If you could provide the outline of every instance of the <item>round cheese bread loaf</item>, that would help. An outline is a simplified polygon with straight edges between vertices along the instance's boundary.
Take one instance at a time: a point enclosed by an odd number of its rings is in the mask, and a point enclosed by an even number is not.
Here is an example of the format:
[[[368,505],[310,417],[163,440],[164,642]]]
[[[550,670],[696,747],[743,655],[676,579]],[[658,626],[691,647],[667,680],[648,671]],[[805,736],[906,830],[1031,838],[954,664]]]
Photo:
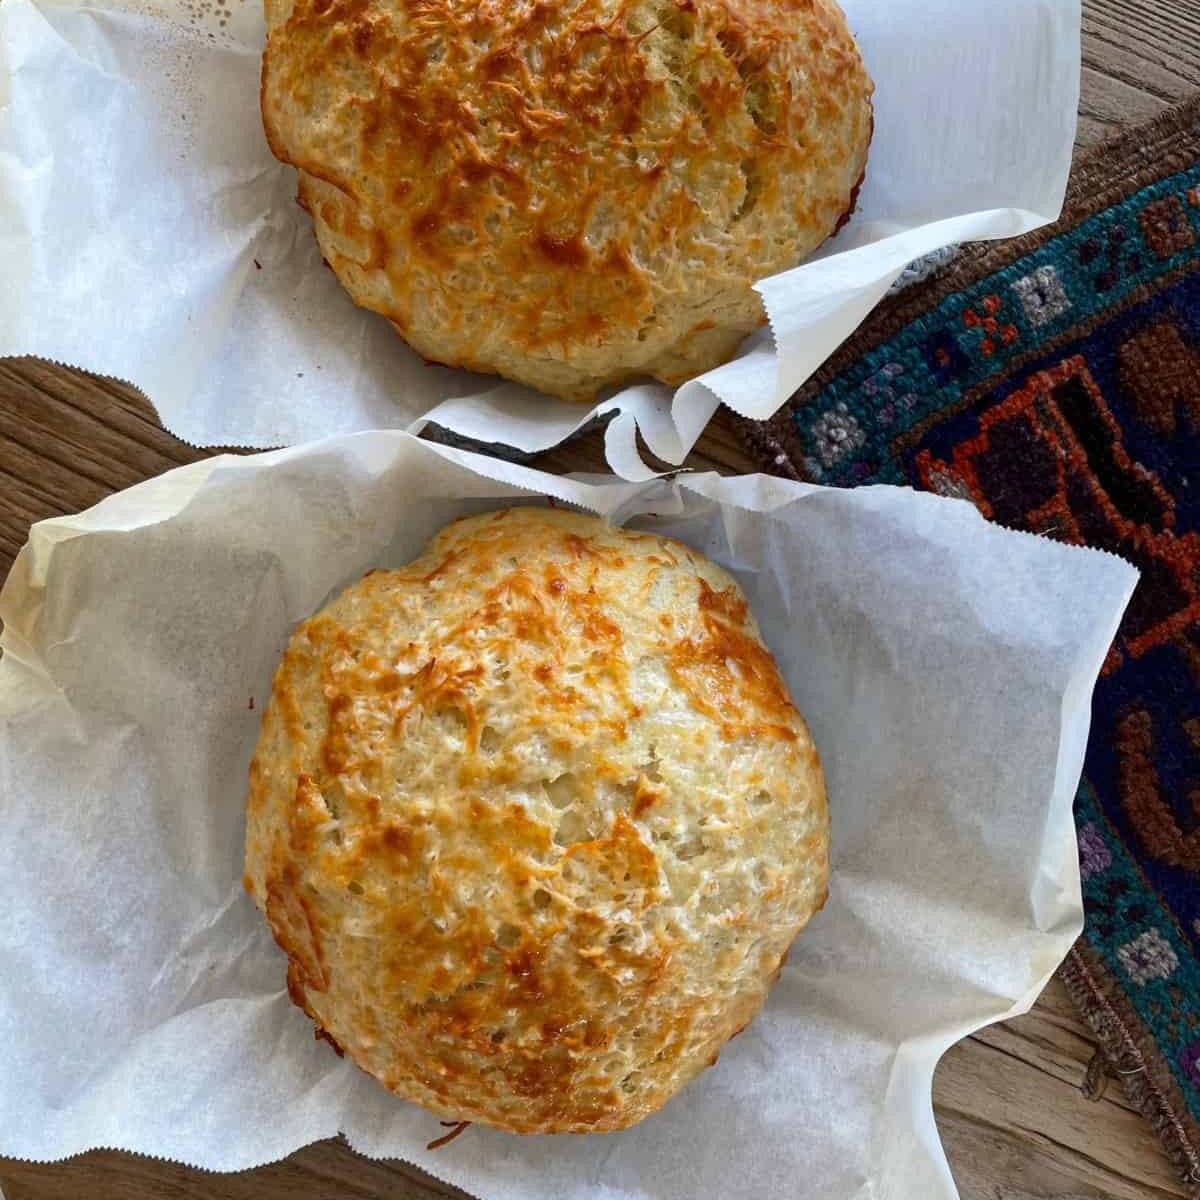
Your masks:
[[[603,386],[645,374],[674,384],[723,362],[766,317],[753,283],[797,264],[847,219],[865,168],[872,127],[872,83],[836,0],[266,0],[268,35],[263,63],[261,112],[275,156],[299,168],[299,199],[311,213],[323,255],[356,302],[385,315],[416,350],[430,360],[503,375],[565,398],[589,399]]]
[[[817,751],[734,580],[705,557],[670,539],[610,528],[596,518],[558,510],[523,508],[457,520],[406,568],[371,572],[295,631],[278,670],[250,771],[244,881],[288,958],[288,991],[326,1037],[391,1090],[444,1116],[522,1132],[615,1131],[656,1110],[707,1065],[762,1005],[790,944],[828,893],[828,813]]]

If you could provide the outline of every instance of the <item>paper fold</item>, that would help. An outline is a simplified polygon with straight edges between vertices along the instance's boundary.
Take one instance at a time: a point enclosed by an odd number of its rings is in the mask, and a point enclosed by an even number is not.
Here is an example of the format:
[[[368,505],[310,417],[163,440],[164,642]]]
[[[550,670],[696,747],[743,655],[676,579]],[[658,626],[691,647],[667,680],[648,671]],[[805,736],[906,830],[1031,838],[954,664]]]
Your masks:
[[[116,1146],[225,1171],[256,1165],[340,1130],[364,1154],[406,1158],[486,1200],[591,1197],[666,1200],[695,1196],[805,1193],[831,1200],[863,1196],[952,1200],[954,1193],[929,1106],[936,1058],[965,1033],[1028,1007],[1079,931],[1082,914],[1071,805],[1087,735],[1091,690],[1137,574],[1120,559],[994,528],[966,503],[882,486],[842,492],[765,477],[687,476],[638,484],[568,480],[381,430],[256,456],[208,459],[127,490],[80,514],[37,524],[0,597],[0,789],[7,800],[0,835],[0,1097],[0,1154],[57,1159],[93,1146]],[[311,1024],[285,998],[283,958],[240,885],[245,777],[274,668],[292,627],[365,569],[405,561],[455,515],[550,497],[686,540],[737,574],[824,758],[833,820],[831,900],[796,945],[765,1009],[707,1072],[643,1124],[618,1135],[518,1138],[476,1126],[436,1155],[423,1148],[441,1132],[433,1116],[394,1097],[312,1037]]]
[[[753,419],[770,416],[856,327],[912,259],[952,243],[1010,236],[1046,224],[1059,214],[1072,154],[1079,83],[1079,0],[1010,0],[1002,24],[983,0],[844,0],[847,13],[877,83],[875,139],[857,216],[814,260],[760,284],[771,328],[749,338],[736,360],[675,390],[648,382],[624,389],[592,406],[563,403],[493,378],[423,364],[378,316],[356,309],[323,263],[308,218],[295,204],[295,174],[271,157],[261,127],[258,102],[262,17],[253,0],[5,0],[0,9],[0,238],[7,272],[0,302],[0,354],[43,356],[132,382],[147,394],[168,429],[194,445],[273,446],[376,427],[419,429],[429,419],[458,435],[531,453],[556,445],[607,412],[619,413],[608,445],[612,467],[632,478],[647,475],[631,431],[639,427],[653,454],[681,463],[720,401]]]

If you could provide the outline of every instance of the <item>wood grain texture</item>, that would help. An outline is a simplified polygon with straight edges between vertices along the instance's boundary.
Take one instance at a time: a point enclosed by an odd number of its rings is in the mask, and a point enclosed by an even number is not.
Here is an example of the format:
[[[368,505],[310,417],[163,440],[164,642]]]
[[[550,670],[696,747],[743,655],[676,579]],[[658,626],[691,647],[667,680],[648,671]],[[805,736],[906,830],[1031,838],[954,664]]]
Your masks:
[[[1096,1046],[1057,979],[1029,1015],[983,1031],[952,1048],[938,1069],[934,1091],[938,1123],[964,1200],[1159,1200],[1190,1195],[1163,1155],[1153,1132],[1124,1099],[1119,1081],[1094,1074],[1086,1090],[1103,1096],[1087,1100],[1083,1089]],[[79,510],[118,489],[206,455],[165,434],[145,400],[123,385],[31,360],[0,360],[0,579],[36,520]],[[233,1175],[213,1175],[168,1163],[112,1151],[94,1152],[60,1164],[29,1164],[0,1158],[0,1183],[8,1200],[297,1200],[386,1197],[397,1200],[463,1197],[410,1165],[366,1160],[335,1139],[303,1149],[279,1164]],[[1078,144],[1092,145],[1128,123],[1152,115],[1200,87],[1200,0],[1085,0],[1083,89]],[[717,417],[688,465],[727,472],[753,469],[729,423]],[[538,465],[551,471],[605,469],[602,436],[596,434],[544,455]]]

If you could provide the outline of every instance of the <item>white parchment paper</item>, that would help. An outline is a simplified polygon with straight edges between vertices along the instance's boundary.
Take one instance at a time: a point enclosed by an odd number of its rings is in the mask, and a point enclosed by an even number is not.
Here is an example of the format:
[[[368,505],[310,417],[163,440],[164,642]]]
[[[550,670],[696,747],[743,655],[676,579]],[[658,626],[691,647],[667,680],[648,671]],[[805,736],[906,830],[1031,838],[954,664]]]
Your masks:
[[[1010,236],[1052,221],[1060,211],[1074,140],[1079,80],[1079,0],[1008,0],[1001,14],[989,0],[842,0],[877,86],[875,138],[858,216],[813,261],[760,284],[772,327],[748,340],[737,360],[677,390],[649,384],[628,388],[592,407],[568,404],[483,376],[424,365],[379,317],[355,308],[322,262],[308,218],[295,206],[295,173],[272,159],[261,128],[258,95],[263,23],[258,0],[1,0],[0,25],[0,354],[35,354],[129,380],[147,392],[168,429],[194,444],[270,446],[375,427],[419,428],[426,418],[471,438],[534,452],[556,443],[603,412],[617,412],[606,437],[610,463],[627,477],[646,477],[634,443],[636,425],[656,455],[679,463],[721,400],[749,417],[769,417],[863,319],[910,260],[953,242]]]
[[[950,1200],[955,1194],[933,1120],[929,1087],[938,1056],[972,1029],[1028,1008],[1082,927],[1072,805],[1086,744],[1092,687],[1137,575],[1120,559],[989,526],[968,503],[892,488],[829,490],[763,477],[596,484],[562,479],[384,431],[256,456],[205,460],[115,495],[84,514],[38,523],[0,598],[4,651],[0,669],[0,1154],[49,1159],[112,1145],[225,1171],[260,1164],[340,1130],[366,1155],[404,1157],[488,1200],[676,1200],[712,1196]],[[430,1113],[395,1098],[320,1041],[284,992],[284,961],[241,885],[245,777],[274,668],[293,625],[370,567],[405,562],[448,519],[547,495],[683,539],[729,567],[741,581],[824,758],[833,817],[832,898],[798,942],[764,1010],[695,1083],[642,1125],[618,1135],[518,1137],[476,1126],[434,1155],[423,1146],[443,1131]]]

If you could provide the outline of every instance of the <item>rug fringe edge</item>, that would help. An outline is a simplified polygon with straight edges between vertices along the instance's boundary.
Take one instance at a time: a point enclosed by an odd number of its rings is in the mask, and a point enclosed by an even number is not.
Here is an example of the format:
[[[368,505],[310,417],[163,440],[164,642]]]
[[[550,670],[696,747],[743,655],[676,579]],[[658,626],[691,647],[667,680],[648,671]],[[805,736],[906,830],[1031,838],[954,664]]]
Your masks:
[[[1092,1033],[1105,1057],[1117,1073],[1129,1102],[1151,1125],[1193,1200],[1200,1200],[1200,1150],[1189,1135],[1190,1113],[1179,1114],[1171,1104],[1160,1079],[1158,1064],[1141,1053],[1137,1036],[1114,1006],[1113,1001],[1101,988],[1086,960],[1089,949],[1082,937],[1069,953],[1060,970],[1060,975],[1073,1002]],[[1136,1069],[1130,1070],[1127,1065],[1133,1057],[1137,1060]]]

